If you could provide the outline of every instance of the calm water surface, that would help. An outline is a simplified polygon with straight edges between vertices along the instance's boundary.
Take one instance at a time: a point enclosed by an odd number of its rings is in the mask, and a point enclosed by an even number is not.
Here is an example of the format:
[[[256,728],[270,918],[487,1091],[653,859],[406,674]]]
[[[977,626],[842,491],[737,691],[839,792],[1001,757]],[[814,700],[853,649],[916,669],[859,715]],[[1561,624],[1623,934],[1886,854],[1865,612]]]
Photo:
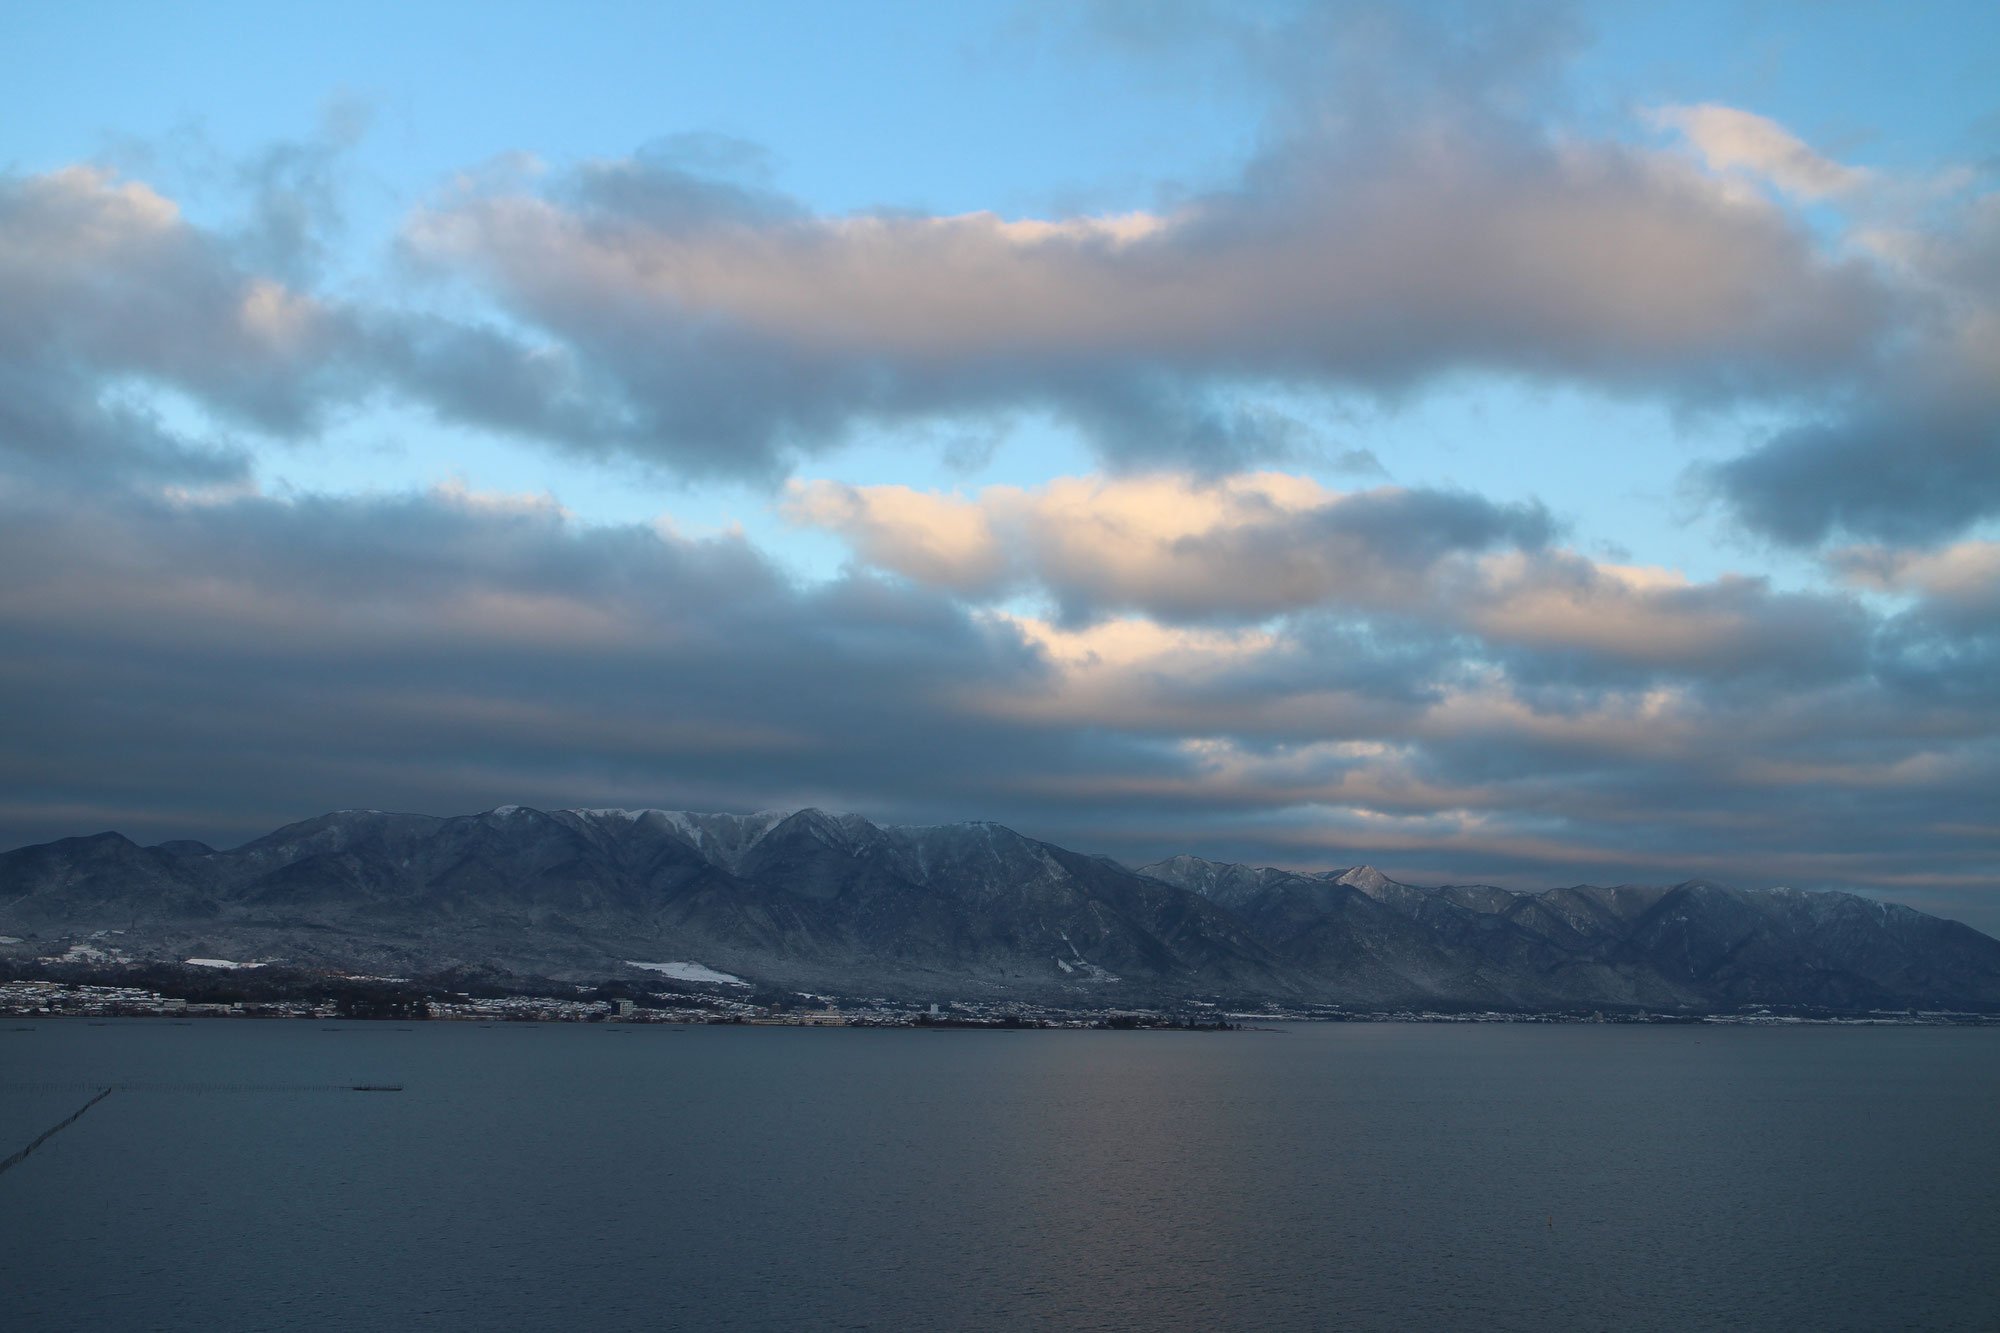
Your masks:
[[[22,1146],[90,1095],[19,1084],[402,1082],[404,1093],[142,1090],[118,1091],[0,1179],[0,1306],[8,1327],[43,1330],[987,1329],[1286,1330],[2000,1329],[2000,1030],[1330,1025],[1267,1034],[1021,1033],[225,1021],[86,1024],[62,1019],[1,1027],[0,1157]]]

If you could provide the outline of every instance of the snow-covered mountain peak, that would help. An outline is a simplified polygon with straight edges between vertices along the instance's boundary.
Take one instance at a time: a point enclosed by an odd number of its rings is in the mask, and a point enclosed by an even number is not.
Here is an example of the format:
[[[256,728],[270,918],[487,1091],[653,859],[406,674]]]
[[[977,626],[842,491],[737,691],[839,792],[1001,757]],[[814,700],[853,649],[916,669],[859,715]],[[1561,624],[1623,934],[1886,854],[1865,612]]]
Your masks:
[[[1402,887],[1399,882],[1391,879],[1373,866],[1361,865],[1345,871],[1336,877],[1333,882],[1355,888],[1373,897],[1393,888]]]

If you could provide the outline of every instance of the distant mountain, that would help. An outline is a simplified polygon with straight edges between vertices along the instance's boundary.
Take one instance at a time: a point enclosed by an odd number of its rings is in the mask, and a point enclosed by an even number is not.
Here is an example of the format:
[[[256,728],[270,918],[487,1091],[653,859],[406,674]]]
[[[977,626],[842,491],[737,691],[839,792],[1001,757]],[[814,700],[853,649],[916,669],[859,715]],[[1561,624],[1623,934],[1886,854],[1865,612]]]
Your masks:
[[[850,994],[1131,1003],[1191,997],[1386,1006],[1730,1008],[1755,1003],[1859,1010],[1908,1006],[2000,1009],[2000,941],[1910,909],[1843,894],[1737,890],[1699,880],[1668,887],[1564,888],[1531,895],[1480,885],[1427,888],[1401,884],[1366,866],[1308,874],[1177,857],[1137,869],[1033,840],[993,823],[894,828],[814,810],[738,815],[508,807],[455,818],[347,810],[292,825],[230,851],[182,841],[144,848],[113,832],[0,853],[0,937],[0,956],[265,961],[399,976],[478,966],[558,978],[639,976],[632,963],[691,963],[764,985]]]
[[[466,963],[549,976],[600,977],[628,962],[691,962],[762,982],[811,989],[950,995],[1063,992],[1290,994],[1294,983],[1267,947],[1225,908],[1102,858],[1079,855],[987,823],[883,829],[863,819],[811,810],[746,816],[508,807],[454,819],[348,810],[293,825],[228,852],[182,843],[143,848],[116,834],[66,840],[0,855],[0,933],[35,942],[123,930],[92,945],[141,956],[271,960],[403,975]]]
[[[1554,1008],[1605,1005],[1670,1009],[1772,1004],[1854,1011],[1915,1005],[1988,1009],[2000,1007],[2000,940],[1913,909],[1847,894],[1777,889],[1748,892],[1697,879],[1670,886],[1567,887],[1530,895],[1481,884],[1425,888],[1399,883],[1368,866],[1310,874],[1211,863],[1183,855],[1142,868],[1143,873],[1201,894],[1238,915],[1289,967],[1382,999],[1407,996],[1505,1008]]]

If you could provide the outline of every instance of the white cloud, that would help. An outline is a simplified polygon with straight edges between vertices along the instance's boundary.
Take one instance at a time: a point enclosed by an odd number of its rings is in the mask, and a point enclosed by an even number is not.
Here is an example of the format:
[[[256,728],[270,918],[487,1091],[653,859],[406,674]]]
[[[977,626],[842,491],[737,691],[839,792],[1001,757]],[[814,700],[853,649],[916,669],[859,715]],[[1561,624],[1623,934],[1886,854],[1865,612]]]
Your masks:
[[[1049,592],[1078,620],[1134,609],[1172,620],[1254,620],[1330,603],[1382,606],[1421,596],[1429,568],[1446,555],[1506,541],[1538,543],[1547,531],[1547,517],[1531,507],[1495,506],[1465,495],[1385,487],[1346,493],[1327,490],[1311,478],[1266,471],[1210,478],[1181,473],[1056,478],[1038,487],[991,486],[972,498],[921,492],[899,486],[851,486],[822,480],[793,483],[784,511],[793,522],[825,528],[847,539],[859,558],[882,569],[968,596],[992,596],[1023,585]]]
[[[992,487],[971,498],[894,486],[856,487],[820,481],[795,483],[786,511],[791,520],[841,535],[864,563],[977,601],[1028,592],[1053,602],[1068,629],[1131,623],[1134,612],[1166,625],[1249,624],[1308,614],[1420,624],[1475,636],[1492,652],[1577,653],[1600,670],[1664,670],[1725,673],[1783,669],[1811,658],[1850,660],[1861,644],[1856,609],[1840,597],[1774,594],[1762,581],[1736,576],[1696,585],[1674,570],[1599,562],[1548,545],[1549,524],[1537,510],[1499,506],[1469,496],[1386,487],[1342,493],[1302,476],[1263,472],[1210,479],[1181,474],[1059,478],[1036,488]]]
[[[953,495],[943,495],[892,485],[859,487],[827,480],[790,483],[782,512],[793,523],[831,530],[851,543],[860,558],[872,565],[923,582],[970,594],[992,591],[1006,580],[1008,558],[995,534],[988,506]]]
[[[1763,178],[1785,193],[1811,201],[1854,194],[1872,183],[1873,173],[1839,163],[1819,154],[1778,123],[1755,113],[1717,104],[1660,107],[1648,113],[1654,124],[1679,130],[1702,155],[1710,168],[1717,171],[1742,170]]]

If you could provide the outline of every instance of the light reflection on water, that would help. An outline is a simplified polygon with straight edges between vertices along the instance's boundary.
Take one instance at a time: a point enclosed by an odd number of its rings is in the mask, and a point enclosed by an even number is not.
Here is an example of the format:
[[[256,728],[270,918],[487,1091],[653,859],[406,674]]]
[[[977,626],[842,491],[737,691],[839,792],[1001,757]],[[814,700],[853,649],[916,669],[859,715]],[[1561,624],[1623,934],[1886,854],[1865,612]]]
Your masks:
[[[1267,1034],[960,1032],[348,1024],[213,1021],[184,1027],[43,1022],[0,1045],[0,1082],[403,1083],[403,1093],[116,1093],[0,1180],[0,1281],[11,1323],[43,1329],[1525,1329],[2000,1328],[1999,1031],[1330,1025]],[[74,1108],[41,1092],[0,1095],[1,1156]]]

